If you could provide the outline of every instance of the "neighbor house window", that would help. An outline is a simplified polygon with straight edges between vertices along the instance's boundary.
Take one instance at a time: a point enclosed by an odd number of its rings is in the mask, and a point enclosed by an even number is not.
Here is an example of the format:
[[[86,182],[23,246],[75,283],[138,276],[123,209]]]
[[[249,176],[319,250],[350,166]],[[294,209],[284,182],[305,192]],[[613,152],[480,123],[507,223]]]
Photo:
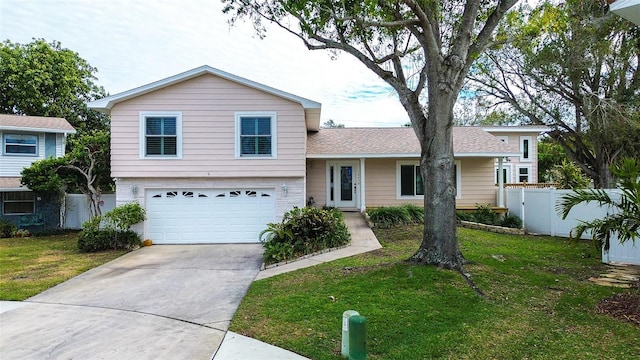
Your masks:
[[[37,156],[38,152],[38,135],[22,134],[5,134],[3,137],[3,146],[5,155],[14,155],[33,156]]]
[[[521,166],[523,167],[518,167],[518,182],[527,182],[527,183],[531,181],[530,177],[531,169],[529,166]]]
[[[521,135],[520,140],[521,161],[532,161],[532,137],[530,136],[522,136]]]
[[[35,197],[33,192],[25,191],[21,191],[19,192],[9,192],[3,193],[3,202],[2,206],[3,210],[3,214],[19,215],[20,214],[30,214],[34,213],[35,207]]]
[[[181,158],[181,149],[182,145],[181,132],[182,118],[181,113],[163,113],[147,112],[141,114],[140,118],[141,146],[141,158]]]
[[[397,163],[397,198],[416,197],[420,197],[424,195],[424,190],[420,166],[415,162],[402,161]],[[456,198],[461,198],[461,162],[457,159],[454,163],[454,183],[456,187]]]
[[[252,158],[259,157],[276,158],[276,132],[277,126],[275,113],[236,113],[236,157],[241,158]]]

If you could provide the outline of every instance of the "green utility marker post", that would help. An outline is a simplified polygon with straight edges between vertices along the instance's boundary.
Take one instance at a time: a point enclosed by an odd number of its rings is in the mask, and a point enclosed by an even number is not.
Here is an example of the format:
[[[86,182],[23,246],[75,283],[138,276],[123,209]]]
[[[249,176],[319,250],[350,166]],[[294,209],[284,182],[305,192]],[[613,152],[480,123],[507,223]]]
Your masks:
[[[359,315],[354,315],[349,318],[349,360],[366,360],[366,317]]]
[[[342,356],[348,358],[349,356],[349,317],[360,314],[354,310],[348,310],[343,312],[342,319],[342,331],[341,352]]]

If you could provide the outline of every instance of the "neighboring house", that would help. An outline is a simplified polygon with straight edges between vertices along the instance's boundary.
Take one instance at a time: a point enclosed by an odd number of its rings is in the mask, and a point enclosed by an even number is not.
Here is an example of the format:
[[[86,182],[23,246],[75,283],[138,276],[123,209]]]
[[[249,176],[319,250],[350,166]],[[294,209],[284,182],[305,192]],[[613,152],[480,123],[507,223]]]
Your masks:
[[[418,141],[411,128],[319,129],[321,104],[207,66],[203,66],[147,85],[89,103],[90,108],[111,113],[111,158],[112,175],[116,180],[116,204],[137,201],[148,211],[142,235],[156,243],[202,243],[255,242],[267,223],[277,221],[294,206],[304,207],[312,196],[318,206],[327,205],[349,210],[363,210],[367,207],[406,203],[421,203],[418,161],[420,152]],[[460,206],[473,206],[477,203],[500,204],[496,199],[494,161],[521,156],[519,146],[502,141],[481,128],[460,128],[454,129],[454,149],[456,160],[457,201]]]
[[[8,220],[23,228],[54,228],[60,225],[60,199],[50,199],[43,195],[36,194],[20,184],[21,171],[35,161],[51,157],[57,158],[65,155],[66,136],[76,132],[72,126],[63,118],[10,115],[0,114],[0,136],[2,143],[2,149],[0,153],[0,219]]]
[[[519,155],[507,157],[503,163],[503,183],[538,183],[538,138],[540,134],[550,131],[550,128],[542,126],[494,126],[492,127],[483,127],[482,129],[493,135],[502,141],[508,144],[515,144],[519,150]],[[498,183],[498,161],[496,158],[495,165],[495,182]]]

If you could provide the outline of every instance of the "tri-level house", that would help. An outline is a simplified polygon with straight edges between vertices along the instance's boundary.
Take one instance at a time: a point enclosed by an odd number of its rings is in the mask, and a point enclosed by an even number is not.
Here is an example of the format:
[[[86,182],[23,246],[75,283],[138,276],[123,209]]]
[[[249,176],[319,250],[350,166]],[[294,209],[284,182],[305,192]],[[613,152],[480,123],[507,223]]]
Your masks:
[[[10,115],[0,114],[0,138],[2,142],[2,149],[0,153],[0,219],[12,222],[22,228],[38,227],[43,228],[54,228],[60,225],[60,200],[56,198],[50,198],[41,194],[36,194],[20,184],[21,173],[24,168],[30,166],[34,161],[52,157],[56,158],[64,156],[67,136],[76,132],[69,122],[63,118]]]
[[[421,204],[423,193],[419,165],[420,148],[412,128],[366,128],[320,129],[321,104],[208,66],[203,66],[165,79],[89,103],[89,107],[111,114],[111,155],[112,177],[116,179],[116,200],[118,204],[137,201],[148,211],[142,235],[156,243],[222,243],[259,241],[258,235],[269,222],[277,221],[294,206],[303,207],[312,200],[318,206],[333,206],[347,210],[364,211],[368,207],[411,202]],[[537,129],[522,129],[522,134],[508,129],[509,142],[480,127],[461,127],[454,130],[454,149],[456,161],[457,201],[459,206],[474,206],[478,203],[501,206],[501,199],[496,194],[496,180],[500,186],[507,180],[495,175],[506,168],[504,160],[522,157],[522,148],[515,139],[527,139],[527,156],[531,160],[527,181],[535,181],[535,173]]]

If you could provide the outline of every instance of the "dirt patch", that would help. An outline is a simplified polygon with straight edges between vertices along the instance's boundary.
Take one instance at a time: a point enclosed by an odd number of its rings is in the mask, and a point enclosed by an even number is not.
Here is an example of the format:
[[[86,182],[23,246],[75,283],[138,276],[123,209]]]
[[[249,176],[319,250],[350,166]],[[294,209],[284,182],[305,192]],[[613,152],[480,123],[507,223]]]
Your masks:
[[[620,320],[622,321],[634,323],[635,325],[640,326],[640,294],[639,290],[634,292],[622,293],[606,298],[600,301],[596,308],[596,313],[605,314]]]

